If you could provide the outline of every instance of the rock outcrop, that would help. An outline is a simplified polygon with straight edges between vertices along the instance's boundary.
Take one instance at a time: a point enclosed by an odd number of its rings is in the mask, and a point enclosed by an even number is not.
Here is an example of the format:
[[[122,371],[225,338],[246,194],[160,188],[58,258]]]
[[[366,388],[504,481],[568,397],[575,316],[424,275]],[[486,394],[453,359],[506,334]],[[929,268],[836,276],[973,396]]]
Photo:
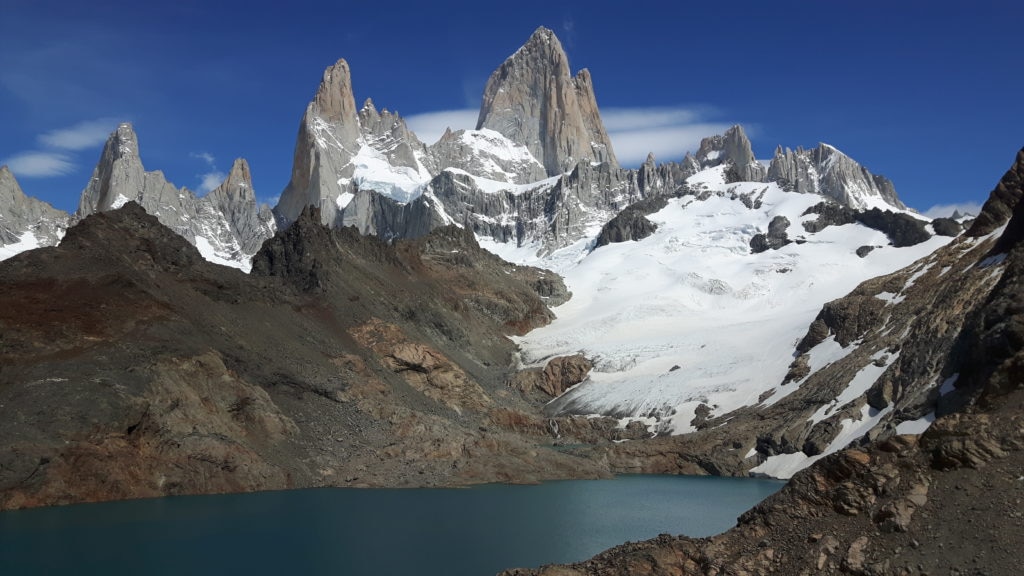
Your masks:
[[[802,227],[808,232],[818,232],[830,226],[841,226],[847,224],[858,223],[886,234],[891,244],[896,247],[912,246],[927,241],[931,236],[926,229],[926,221],[902,212],[872,208],[865,210],[858,210],[830,200],[809,207],[803,215],[818,214],[817,219],[802,221]],[[946,235],[955,236],[955,233]]]
[[[25,242],[34,246],[50,246],[56,244],[63,235],[68,223],[69,216],[66,212],[56,209],[44,202],[25,195],[12,172],[6,165],[0,167],[0,247]]]
[[[543,368],[533,368],[521,371],[516,374],[512,384],[522,392],[528,394],[536,390],[542,392],[547,399],[557,397],[564,393],[567,389],[585,380],[594,364],[584,356],[577,354],[575,355],[552,358]]]
[[[589,71],[583,69],[574,76],[570,73],[568,59],[558,39],[551,30],[541,27],[534,32],[527,43],[506,60],[490,77],[484,90],[483,100],[476,128],[496,130],[514,142],[525,145],[551,176],[564,173],[583,161],[607,163],[616,169],[618,165],[611,144],[600,117]]]
[[[603,226],[595,242],[595,249],[613,243],[640,240],[649,236],[657,230],[657,225],[645,217],[667,206],[667,197],[661,196],[656,196],[633,203],[610,220]]]
[[[715,167],[725,164],[729,165],[730,171],[730,181],[762,182],[766,175],[766,168],[757,161],[753,153],[750,141],[741,126],[735,124],[723,134],[709,137],[702,139],[699,149],[695,157],[689,157],[703,168]]]
[[[750,245],[752,253],[758,253],[770,250],[776,250],[790,243],[788,236],[787,230],[790,225],[790,221],[784,216],[779,215],[773,218],[769,224],[767,232],[755,234],[750,241]]]

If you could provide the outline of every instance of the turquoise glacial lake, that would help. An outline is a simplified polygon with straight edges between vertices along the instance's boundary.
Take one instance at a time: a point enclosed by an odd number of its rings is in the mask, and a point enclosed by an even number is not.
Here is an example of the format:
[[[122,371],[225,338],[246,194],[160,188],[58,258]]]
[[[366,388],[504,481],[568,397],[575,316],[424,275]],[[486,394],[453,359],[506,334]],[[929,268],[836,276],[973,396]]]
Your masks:
[[[267,574],[398,575],[490,575],[508,568],[580,561],[617,544],[651,538],[663,533],[708,536],[727,530],[743,512],[782,487],[782,482],[756,479],[662,476],[624,476],[611,480],[549,482],[538,486],[488,485],[459,489],[318,489],[226,495],[176,497],[0,512],[0,574],[10,576],[27,574],[126,575]]]

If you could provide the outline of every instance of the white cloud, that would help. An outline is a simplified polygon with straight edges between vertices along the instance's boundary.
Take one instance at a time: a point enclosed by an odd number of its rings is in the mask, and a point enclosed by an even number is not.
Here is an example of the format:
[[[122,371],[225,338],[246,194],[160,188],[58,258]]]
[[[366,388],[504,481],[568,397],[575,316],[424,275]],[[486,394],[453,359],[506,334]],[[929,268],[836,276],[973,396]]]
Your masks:
[[[190,157],[196,158],[202,160],[211,167],[215,167],[215,157],[211,154],[207,152],[190,152]]]
[[[696,151],[702,138],[722,133],[732,125],[727,123],[706,123],[680,126],[659,127],[646,129],[615,132],[608,133],[619,164],[625,167],[635,167],[645,161],[649,153],[653,152],[658,162],[681,160],[687,151]]]
[[[709,108],[689,107],[650,107],[648,108],[608,108],[601,111],[601,117],[607,131],[611,132],[680,125],[698,122],[710,112]]]
[[[450,128],[454,131],[461,129],[474,129],[479,115],[479,109],[465,108],[466,109],[450,110],[417,114],[405,118],[407,126],[426,144],[434,144],[444,133],[446,128]]]
[[[200,175],[201,181],[199,188],[199,192],[203,194],[207,193],[216,188],[225,180],[226,174],[219,171],[213,171]]]
[[[95,120],[80,122],[70,127],[50,131],[39,136],[38,140],[48,147],[69,150],[82,150],[97,146],[105,142],[109,135],[118,125],[118,120],[104,118]]]
[[[226,177],[225,173],[217,169],[215,157],[211,153],[204,151],[199,152],[190,152],[188,156],[202,161],[208,168],[207,172],[197,175],[200,180],[198,187],[198,193],[205,194],[218,187],[224,181]]]
[[[67,154],[52,152],[34,152],[23,152],[7,158],[0,162],[0,164],[6,164],[16,177],[23,177],[27,178],[36,177],[51,177],[64,175],[72,172],[76,168]]]
[[[981,211],[982,204],[975,202],[968,201],[968,202],[934,205],[926,210],[923,214],[930,218],[948,217],[952,215],[954,211],[958,211],[962,214],[969,214],[976,215]]]
[[[701,139],[713,135],[720,134],[736,123],[730,122],[709,122],[704,119],[712,110],[700,107],[654,107],[650,108],[616,108],[601,113],[619,163],[626,167],[634,167],[642,163],[652,151],[659,162],[681,160],[687,151],[694,152],[699,148]]]

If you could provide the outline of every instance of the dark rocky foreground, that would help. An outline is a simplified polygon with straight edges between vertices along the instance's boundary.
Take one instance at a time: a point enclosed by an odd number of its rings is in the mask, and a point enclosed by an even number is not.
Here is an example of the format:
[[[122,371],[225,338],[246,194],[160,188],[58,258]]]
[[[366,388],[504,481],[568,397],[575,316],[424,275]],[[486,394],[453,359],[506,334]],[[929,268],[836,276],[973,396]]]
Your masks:
[[[0,265],[0,509],[175,494],[229,492],[316,486],[425,486],[606,476],[608,467],[551,448],[551,431],[529,396],[572,385],[559,380],[579,373],[563,368],[542,373],[520,392],[511,383],[514,346],[507,336],[550,322],[548,304],[568,298],[560,278],[537,269],[513,266],[480,249],[471,234],[445,227],[417,240],[387,244],[350,230],[328,230],[309,209],[292,227],[264,243],[250,275],[205,262],[191,245],[132,203],[121,209],[92,215],[73,227],[59,246],[26,252]],[[575,426],[583,437],[605,442],[616,432],[608,423],[581,420]]]
[[[914,320],[907,322],[897,375],[880,381],[867,401],[908,409],[916,404],[904,396],[930,396],[937,419],[922,436],[883,434],[873,441],[829,456],[794,476],[785,488],[740,517],[736,528],[706,540],[666,535],[648,541],[621,545],[577,565],[508,570],[505,575],[752,575],[756,574],[965,575],[1019,575],[1019,548],[1024,539],[1024,236],[1024,154],[1022,150],[967,234],[936,257],[947,274],[925,279],[931,286],[911,302]],[[731,449],[727,437],[703,431],[687,436],[613,448],[611,459],[633,458],[639,469],[707,471],[716,460],[709,455]],[[945,376],[955,375],[953,389],[940,396],[940,390],[909,390],[902,386],[927,369]],[[871,336],[869,327],[846,321],[828,326],[838,336],[844,329],[867,344],[885,335]],[[781,426],[765,436],[775,444],[757,448],[785,452],[786,430]],[[832,306],[850,306],[864,286]],[[827,382],[807,380],[799,390],[827,387]],[[767,411],[761,426],[771,430],[772,411]],[[798,404],[801,396],[796,392],[785,400]],[[987,286],[983,277],[999,278]],[[864,283],[886,282],[885,277]],[[815,338],[813,325],[807,338]]]

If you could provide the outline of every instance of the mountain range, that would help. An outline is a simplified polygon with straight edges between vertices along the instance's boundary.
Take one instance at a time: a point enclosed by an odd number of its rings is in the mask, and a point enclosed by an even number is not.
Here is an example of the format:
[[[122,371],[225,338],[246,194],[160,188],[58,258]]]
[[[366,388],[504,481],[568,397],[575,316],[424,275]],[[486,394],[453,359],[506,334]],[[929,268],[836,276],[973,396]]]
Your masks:
[[[452,223],[470,227],[478,236],[548,253],[586,237],[628,205],[645,198],[675,194],[685,188],[687,179],[706,167],[729,166],[727,181],[775,182],[789,190],[825,196],[853,209],[879,208],[905,210],[888,179],[873,174],[833,147],[823,144],[811,150],[779,148],[767,167],[754,159],[749,140],[740,126],[704,140],[696,154],[675,162],[657,164],[652,156],[637,170],[620,169],[600,116],[589,74],[585,69],[573,75],[561,44],[551,31],[541,27],[491,75],[485,88],[476,130],[449,131],[429,146],[420,141],[398,114],[376,108],[371,100],[356,108],[349,65],[342,59],[327,69],[301,120],[296,141],[291,179],[272,211],[256,203],[247,163],[237,159],[223,184],[203,198],[186,189],[177,189],[158,171],[144,170],[138,138],[130,124],[121,124],[109,138],[73,216],[28,200],[8,170],[0,181],[3,254],[9,256],[23,249],[56,244],[65,227],[94,212],[114,209],[133,199],[198,248],[209,260],[245,269],[262,242],[297,219],[305,206],[318,206],[324,225],[349,227],[385,238],[416,238],[435,228]]]
[[[1016,288],[1024,151],[976,218],[929,220],[904,206],[892,184],[826,143],[809,150],[778,147],[770,162],[757,161],[742,126],[704,139],[696,152],[678,160],[622,169],[603,124],[589,71],[573,72],[558,38],[542,27],[487,80],[476,129],[446,132],[435,144],[422,143],[400,116],[369,101],[356,108],[349,65],[342,59],[327,68],[299,123],[290,181],[273,208],[257,204],[247,161],[237,159],[223,184],[204,196],[170,184],[160,171],[145,171],[133,126],[122,123],[110,136],[73,215],[26,196],[7,167],[0,168],[0,278],[3,287],[0,342],[0,508],[158,495],[318,486],[423,486],[601,476],[626,472],[794,477],[789,489],[747,517],[736,534],[773,534],[777,506],[825,506],[905,532],[920,501],[917,479],[870,499],[862,493],[882,469],[860,470],[883,453],[907,453],[908,476],[942,484],[915,466],[977,467],[1020,448],[1010,417],[977,423],[1019,387]],[[681,561],[711,566],[724,554],[682,539],[624,549],[575,571],[592,574],[659,549]],[[852,528],[836,538],[822,565],[849,571],[856,562],[835,555],[861,536]],[[752,574],[788,557],[767,545],[739,560]],[[984,446],[951,439],[970,435]]]

